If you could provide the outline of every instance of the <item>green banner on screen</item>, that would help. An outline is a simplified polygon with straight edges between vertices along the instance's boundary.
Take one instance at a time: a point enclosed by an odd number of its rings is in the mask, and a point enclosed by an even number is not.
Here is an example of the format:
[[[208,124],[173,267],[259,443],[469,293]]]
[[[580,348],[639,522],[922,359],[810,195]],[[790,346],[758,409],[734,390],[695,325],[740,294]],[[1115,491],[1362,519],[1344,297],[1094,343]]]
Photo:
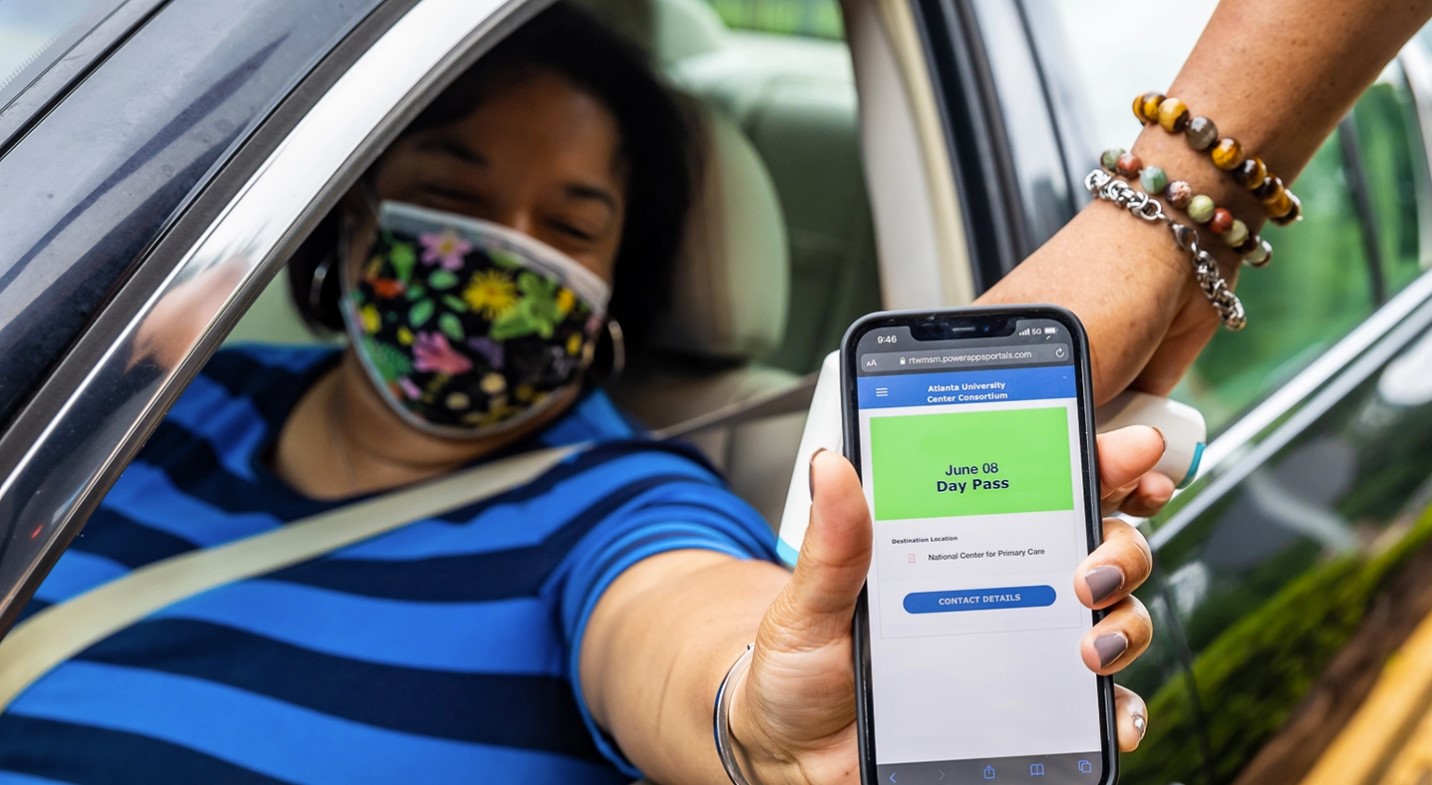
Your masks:
[[[870,419],[870,441],[876,520],[885,520],[1073,510],[1068,417],[1065,407],[878,417]]]

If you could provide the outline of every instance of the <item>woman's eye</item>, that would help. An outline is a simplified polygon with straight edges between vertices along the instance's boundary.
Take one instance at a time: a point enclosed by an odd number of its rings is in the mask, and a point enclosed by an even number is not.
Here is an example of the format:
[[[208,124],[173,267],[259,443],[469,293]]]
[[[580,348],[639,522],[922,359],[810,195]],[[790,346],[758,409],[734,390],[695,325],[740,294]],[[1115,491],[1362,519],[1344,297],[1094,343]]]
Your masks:
[[[481,197],[473,193],[440,185],[429,185],[424,189],[430,199],[443,206],[479,207],[485,202]]]
[[[562,234],[568,237],[586,242],[591,242],[595,240],[595,235],[591,232],[567,222],[556,221],[552,223],[553,228]]]

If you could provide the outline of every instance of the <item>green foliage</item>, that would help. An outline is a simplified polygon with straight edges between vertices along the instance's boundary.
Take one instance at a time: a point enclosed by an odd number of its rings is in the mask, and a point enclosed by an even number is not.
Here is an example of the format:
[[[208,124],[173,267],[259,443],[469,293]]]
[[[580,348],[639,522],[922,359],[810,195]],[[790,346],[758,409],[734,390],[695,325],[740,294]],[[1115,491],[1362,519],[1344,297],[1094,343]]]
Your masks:
[[[712,7],[727,25],[733,28],[788,35],[796,35],[840,40],[844,37],[843,24],[838,3],[834,0],[709,0]]]
[[[435,309],[435,305],[431,299],[424,299],[415,303],[409,312],[408,318],[409,326],[415,329],[419,328],[426,324],[432,317]]]
[[[409,243],[397,243],[392,246],[389,252],[389,260],[397,275],[397,279],[405,283],[411,280],[413,270],[416,264],[417,257],[414,247]]]
[[[436,290],[441,290],[448,289],[456,285],[459,281],[458,276],[451,271],[442,268],[438,268],[431,273],[428,278],[428,283],[430,287]]]
[[[495,247],[487,250],[491,259],[498,267],[511,270],[516,270],[523,269],[524,264],[521,258],[515,254],[505,249]]]
[[[1345,178],[1338,134],[1324,144],[1294,186],[1303,203],[1306,220],[1285,228],[1268,224],[1261,233],[1275,248],[1274,260],[1266,268],[1245,271],[1238,279],[1238,292],[1249,314],[1250,328],[1235,334],[1221,329],[1201,355],[1177,396],[1199,407],[1215,432],[1285,382],[1371,313],[1375,301],[1369,282],[1362,228]]]
[[[457,316],[451,313],[444,313],[439,318],[439,327],[448,337],[456,341],[462,341],[465,337],[465,333],[460,320]]]
[[[491,337],[495,340],[502,340],[535,334],[544,339],[552,338],[556,325],[561,323],[565,317],[557,310],[556,299],[560,285],[527,271],[518,275],[517,288],[523,295],[516,305],[493,322]]]
[[[364,336],[365,349],[379,374],[384,379],[390,381],[409,374],[412,370],[411,361],[405,354],[394,347],[384,343],[377,342],[370,337]]]
[[[1305,221],[1286,227],[1267,225],[1261,233],[1275,247],[1275,259],[1267,268],[1243,271],[1237,289],[1248,310],[1250,328],[1240,333],[1218,332],[1175,395],[1201,409],[1215,433],[1298,372],[1372,312],[1380,302],[1369,273],[1368,241],[1346,177],[1342,132],[1331,136],[1292,186],[1303,202]],[[1410,93],[1400,79],[1374,84],[1359,101],[1352,115],[1356,149],[1361,161],[1375,222],[1387,298],[1425,271],[1421,265],[1417,193],[1432,190]]]
[[[1353,115],[1363,159],[1370,200],[1380,225],[1379,240],[1389,294],[1393,293],[1420,274],[1419,223],[1415,193],[1428,191],[1428,176],[1415,116],[1409,109],[1411,100],[1408,90],[1399,81],[1376,84],[1361,98]]]
[[[1371,559],[1360,553],[1336,557],[1296,578],[1262,605],[1225,630],[1196,657],[1192,670],[1208,720],[1206,725],[1216,784],[1229,783],[1286,721],[1337,652],[1352,638],[1368,607],[1410,557],[1432,539],[1432,512],[1429,508],[1399,543]],[[1156,785],[1185,779],[1200,769],[1199,727],[1185,681],[1169,681],[1149,699],[1150,731],[1142,747],[1150,752],[1126,757],[1124,781],[1132,785]]]

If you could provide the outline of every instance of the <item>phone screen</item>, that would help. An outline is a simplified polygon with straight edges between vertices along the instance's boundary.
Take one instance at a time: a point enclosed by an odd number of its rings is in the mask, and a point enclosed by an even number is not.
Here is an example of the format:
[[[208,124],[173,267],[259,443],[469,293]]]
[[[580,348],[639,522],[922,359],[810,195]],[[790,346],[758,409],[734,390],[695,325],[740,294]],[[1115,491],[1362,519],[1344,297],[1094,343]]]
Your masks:
[[[867,585],[868,711],[878,783],[1100,783],[1104,777],[1104,723],[1099,680],[1082,663],[1078,646],[1094,617],[1073,595],[1073,571],[1093,545],[1085,437],[1082,433],[1082,337],[1056,318],[1013,318],[1003,337],[985,338],[972,326],[969,337],[917,341],[909,325],[874,327],[855,343],[854,389],[859,469],[873,514],[874,552]]]

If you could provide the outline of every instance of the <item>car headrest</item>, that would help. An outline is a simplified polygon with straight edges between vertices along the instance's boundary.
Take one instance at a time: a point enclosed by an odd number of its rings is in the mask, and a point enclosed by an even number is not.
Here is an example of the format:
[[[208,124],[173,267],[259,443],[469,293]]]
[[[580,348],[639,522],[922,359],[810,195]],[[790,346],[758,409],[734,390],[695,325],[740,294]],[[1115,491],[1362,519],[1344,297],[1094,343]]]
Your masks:
[[[778,347],[785,333],[790,281],[789,249],[781,209],[772,179],[751,142],[735,124],[715,110],[703,109],[699,114],[706,148],[700,188],[688,220],[686,235],[675,267],[671,297],[657,308],[650,343],[654,348],[693,357],[734,361],[754,359]]]

